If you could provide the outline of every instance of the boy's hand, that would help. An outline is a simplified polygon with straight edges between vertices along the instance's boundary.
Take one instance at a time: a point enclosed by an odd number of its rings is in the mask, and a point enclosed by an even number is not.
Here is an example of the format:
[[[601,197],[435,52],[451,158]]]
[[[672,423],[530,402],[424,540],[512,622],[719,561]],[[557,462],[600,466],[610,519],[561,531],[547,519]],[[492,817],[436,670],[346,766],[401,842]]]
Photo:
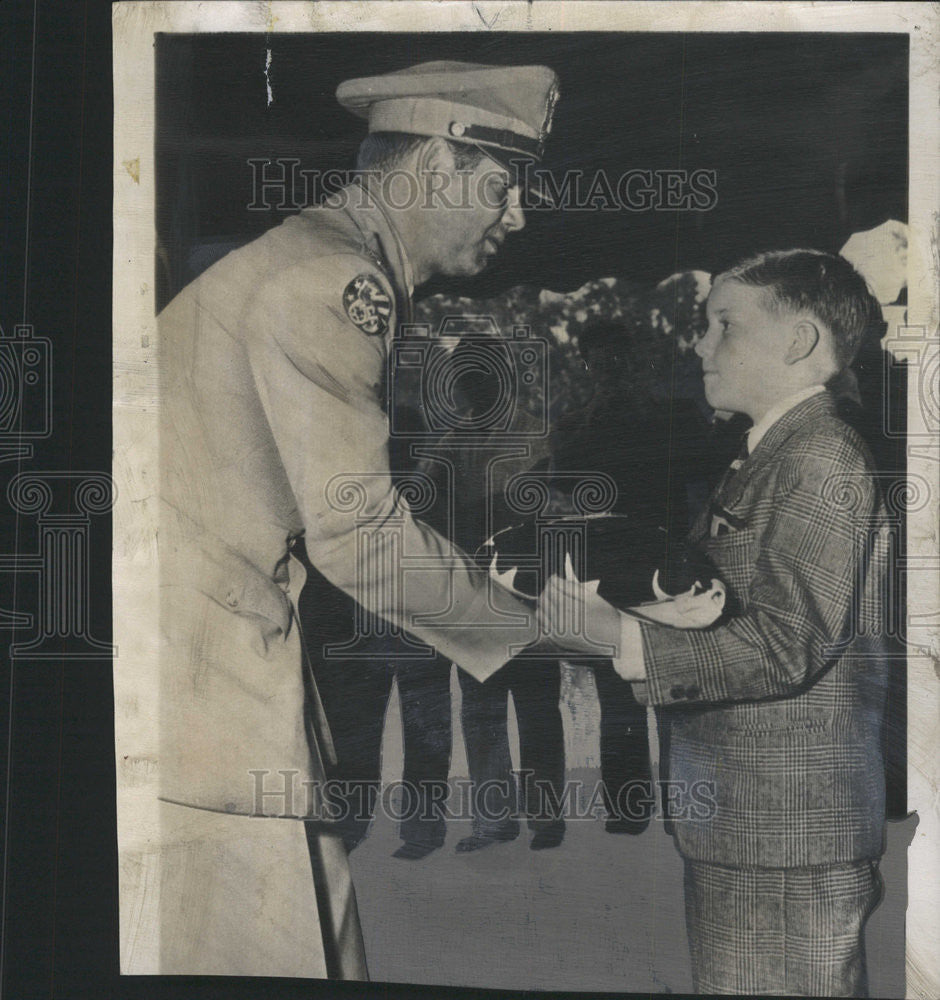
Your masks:
[[[708,590],[698,585],[683,594],[620,612],[597,594],[597,582],[581,582],[570,575],[565,579],[552,575],[539,600],[537,613],[542,642],[562,654],[580,655],[588,654],[610,656],[621,675],[625,676],[616,661],[626,652],[621,647],[626,628],[630,624],[631,654],[642,649],[637,622],[624,622],[624,616],[682,629],[701,629],[712,625],[723,613],[726,595],[725,588],[719,580],[713,579]],[[625,678],[631,680],[642,680],[642,661],[636,675]],[[642,660],[642,656],[631,655],[630,659]]]
[[[654,578],[654,588],[658,591],[657,596],[663,597],[660,601],[628,609],[626,613],[642,619],[683,629],[695,629],[706,628],[715,622],[723,613],[726,597],[725,587],[720,580],[712,579],[709,589],[697,583],[688,591],[673,597],[661,594]]]

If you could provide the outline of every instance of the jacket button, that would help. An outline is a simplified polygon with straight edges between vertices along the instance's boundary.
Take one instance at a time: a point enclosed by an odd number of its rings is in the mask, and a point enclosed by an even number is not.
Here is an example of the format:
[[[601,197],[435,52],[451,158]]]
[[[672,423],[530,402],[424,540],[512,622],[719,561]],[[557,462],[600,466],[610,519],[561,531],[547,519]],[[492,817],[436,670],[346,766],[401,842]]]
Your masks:
[[[229,591],[226,597],[226,601],[227,605],[233,608],[238,606],[239,601],[237,595],[234,590]]]
[[[699,697],[700,691],[698,687],[694,685],[690,685],[686,690],[686,697],[690,699],[694,699]]]
[[[671,688],[670,693],[671,698],[675,700],[679,700],[685,697],[685,690],[681,685],[676,685]]]

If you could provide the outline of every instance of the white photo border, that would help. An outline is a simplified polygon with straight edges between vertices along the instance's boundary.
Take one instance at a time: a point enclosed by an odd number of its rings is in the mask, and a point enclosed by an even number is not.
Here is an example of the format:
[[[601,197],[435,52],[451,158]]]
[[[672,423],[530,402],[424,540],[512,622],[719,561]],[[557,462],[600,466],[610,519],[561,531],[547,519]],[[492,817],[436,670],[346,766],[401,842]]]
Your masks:
[[[937,371],[940,271],[937,209],[940,202],[940,119],[937,106],[940,6],[920,3],[654,2],[426,2],[422,0],[380,0],[376,2],[120,2],[113,5],[114,65],[113,448],[118,500],[114,509],[113,589],[115,709],[119,847],[123,850],[155,833],[148,803],[154,799],[157,753],[154,713],[139,707],[156,705],[157,628],[157,576],[154,543],[157,452],[155,287],[154,36],[156,32],[411,32],[478,31],[737,32],[745,24],[749,32],[878,32],[908,34],[910,40],[909,259],[907,337],[916,337],[922,371]],[[918,379],[910,378],[908,433],[921,444],[908,444],[908,471],[931,485],[930,501],[909,514],[907,558],[918,569],[908,577],[908,616],[920,639],[908,655],[908,803],[920,820],[908,854],[907,997],[940,996],[940,755],[937,748],[940,699],[937,595],[940,591],[938,547],[938,440],[928,435],[928,407],[937,403],[917,394]],[[121,913],[122,953],[131,927]],[[134,928],[135,935],[158,934],[158,928]]]

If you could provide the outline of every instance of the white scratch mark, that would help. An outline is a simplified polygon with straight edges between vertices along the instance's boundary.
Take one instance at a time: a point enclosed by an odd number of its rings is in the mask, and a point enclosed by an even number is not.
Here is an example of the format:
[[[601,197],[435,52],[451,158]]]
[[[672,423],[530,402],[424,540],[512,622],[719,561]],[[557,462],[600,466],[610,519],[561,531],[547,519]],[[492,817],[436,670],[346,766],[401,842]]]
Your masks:
[[[270,78],[270,69],[272,61],[272,52],[270,46],[266,52],[265,77],[267,93],[267,106],[270,107],[274,100],[273,95]]]
[[[501,15],[502,11],[498,9],[490,22],[487,20],[479,6],[475,2],[471,7],[478,16],[486,28],[492,29]]]

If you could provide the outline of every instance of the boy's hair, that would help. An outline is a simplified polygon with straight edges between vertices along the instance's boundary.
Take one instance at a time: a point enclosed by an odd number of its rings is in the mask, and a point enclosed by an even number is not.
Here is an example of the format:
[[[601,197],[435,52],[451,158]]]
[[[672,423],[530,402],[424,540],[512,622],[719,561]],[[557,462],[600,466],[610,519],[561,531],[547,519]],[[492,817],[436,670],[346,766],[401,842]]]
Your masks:
[[[733,280],[749,286],[767,289],[765,306],[772,312],[809,312],[824,324],[832,334],[832,348],[838,368],[846,368],[853,362],[865,337],[877,331],[879,338],[884,327],[881,308],[862,277],[845,258],[813,249],[763,252],[740,262],[716,277],[715,281]]]

